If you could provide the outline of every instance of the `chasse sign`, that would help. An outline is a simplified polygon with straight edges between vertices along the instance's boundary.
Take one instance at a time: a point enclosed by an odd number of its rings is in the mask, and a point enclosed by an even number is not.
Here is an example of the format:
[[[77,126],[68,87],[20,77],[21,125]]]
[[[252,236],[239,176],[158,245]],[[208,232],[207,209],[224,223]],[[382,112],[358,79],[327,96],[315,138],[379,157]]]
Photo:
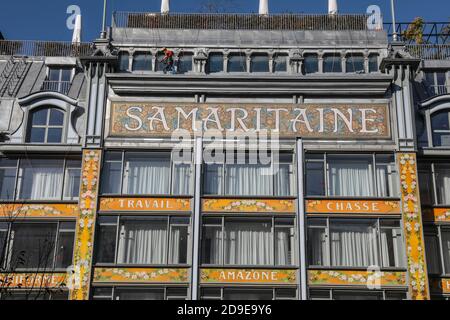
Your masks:
[[[388,105],[384,104],[340,104],[336,105],[308,104],[296,105],[288,104],[192,104],[158,103],[127,103],[111,102],[111,117],[110,136],[169,136],[173,133],[182,130],[191,134],[198,132],[213,131],[223,133],[260,133],[265,132],[270,135],[274,134],[287,137],[309,137],[346,139],[365,138],[390,138]]]

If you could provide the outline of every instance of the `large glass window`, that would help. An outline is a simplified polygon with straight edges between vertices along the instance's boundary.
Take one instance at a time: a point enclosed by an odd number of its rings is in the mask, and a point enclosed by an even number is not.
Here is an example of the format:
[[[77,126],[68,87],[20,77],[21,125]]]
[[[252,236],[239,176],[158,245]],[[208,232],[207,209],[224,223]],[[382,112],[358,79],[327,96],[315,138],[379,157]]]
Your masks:
[[[0,225],[0,235],[6,239],[6,243],[3,253],[3,266],[9,270],[26,270],[30,269],[37,270],[41,272],[48,271],[55,269],[64,269],[72,264],[75,227],[75,222],[57,222],[53,223],[35,222],[16,222],[7,224],[4,223]],[[8,230],[8,236],[6,236]]]
[[[98,287],[93,289],[93,300],[186,300],[188,296],[188,289],[185,287]]]
[[[99,231],[97,257],[97,263],[111,263],[131,265],[137,265],[186,264],[187,260],[189,229],[190,219],[186,217],[101,217],[99,221]]]
[[[305,54],[304,57],[304,63],[303,65],[304,69],[304,73],[307,74],[317,73],[319,70],[319,62],[317,54]]]
[[[346,72],[349,73],[364,73],[365,71],[365,65],[364,67],[365,60],[364,56],[361,54],[351,54],[346,57]]]
[[[133,71],[152,71],[152,54],[150,53],[136,53],[133,58]]]
[[[177,73],[181,74],[186,73],[193,70],[193,54],[189,52],[181,52],[179,55],[178,60],[178,64]]]
[[[48,70],[48,74],[46,79],[43,84],[41,90],[46,91],[52,91],[59,92],[65,94],[69,92],[71,84],[72,76],[74,69],[73,67],[65,67],[51,66]]]
[[[309,265],[314,266],[353,267],[367,267],[375,265],[386,268],[391,267],[404,268],[404,249],[401,230],[399,221],[391,220],[379,220],[375,219],[365,220],[333,219],[319,219],[311,218],[308,223],[308,249]]]
[[[433,227],[429,227],[425,229],[425,237],[426,251],[428,270],[429,273],[437,275],[445,274],[446,275],[450,275],[450,227],[444,226]]]
[[[200,294],[201,296],[201,300],[269,300],[297,300],[297,290],[294,288],[266,288],[268,287],[260,288],[240,288],[228,287],[222,288],[210,287],[201,288]]]
[[[0,158],[0,180],[1,200],[12,200],[16,199],[25,200],[74,200],[78,199],[80,183],[81,165],[81,161],[77,160],[63,159],[50,159],[34,158],[26,159]]]
[[[269,58],[267,54],[261,53],[256,53],[251,55],[251,72],[269,72]]]
[[[206,66],[206,71],[208,74],[215,73],[223,72],[224,62],[223,54],[218,52],[213,52],[215,53],[210,53],[208,59]]]
[[[119,71],[128,71],[129,69],[130,60],[129,57],[129,53],[127,52],[120,52],[119,55],[120,64],[119,65]]]
[[[247,58],[246,54],[242,53],[230,53],[228,56],[228,72],[247,72]]]
[[[34,143],[59,143],[63,142],[63,134],[65,113],[61,110],[56,108],[45,107],[47,108],[40,108],[29,113],[28,124],[27,142]]]
[[[310,289],[309,294],[309,299],[312,300],[407,300],[407,294],[405,291],[395,290],[370,290],[372,291],[364,290],[355,290],[329,289]]]
[[[293,258],[294,248],[294,220],[290,218],[253,218],[204,218],[203,223],[202,246],[202,263],[206,265],[234,265],[289,266],[295,263]]]
[[[423,204],[428,205],[434,204],[435,205],[450,205],[450,166],[446,163],[437,163],[423,163],[419,169],[419,180],[421,192],[421,199],[423,200]]]
[[[287,72],[288,60],[288,55],[286,54],[275,54],[273,58],[273,71],[276,72]]]
[[[13,290],[9,289],[7,290],[3,290],[0,293],[0,300],[15,300],[32,301],[63,300],[69,300],[69,292],[66,290],[51,289],[47,288],[37,288],[33,290]]]
[[[433,137],[433,146],[438,147],[450,147],[450,112],[447,110],[431,115],[431,122]]]
[[[379,62],[378,64],[379,55],[377,54],[370,54],[369,57],[369,71],[370,73],[379,72]]]
[[[393,155],[383,154],[352,155],[314,154],[309,154],[306,158],[306,190],[307,196],[325,196],[323,195],[342,197],[399,197],[398,179],[395,160]]]
[[[241,153],[235,153],[231,158],[228,154],[225,158],[227,163],[215,164],[205,164],[204,185],[204,193],[210,195],[229,195],[252,196],[290,196],[294,194],[294,180],[293,158],[292,154],[280,154],[278,160],[273,157],[267,160],[268,164],[262,162],[259,157]]]
[[[340,55],[338,54],[325,54],[323,58],[323,69],[325,73],[338,73],[342,72],[342,60]]]
[[[107,152],[105,155],[105,161],[103,169],[103,173],[102,194],[152,195],[190,195],[191,167],[191,162],[175,161],[171,152]]]

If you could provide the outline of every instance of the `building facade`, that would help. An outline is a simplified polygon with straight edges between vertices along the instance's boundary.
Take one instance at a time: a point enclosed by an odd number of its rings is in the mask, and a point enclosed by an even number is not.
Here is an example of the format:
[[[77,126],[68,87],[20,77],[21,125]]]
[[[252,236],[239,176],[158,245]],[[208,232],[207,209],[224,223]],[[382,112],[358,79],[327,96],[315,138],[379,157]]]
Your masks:
[[[106,36],[89,44],[10,41],[0,41],[0,183],[1,199],[0,210],[1,299],[35,298],[85,300],[168,299],[281,299],[286,300],[329,299],[448,299],[450,292],[450,179],[449,155],[450,70],[449,45],[422,46],[390,41],[386,30],[368,28],[366,15],[237,15],[116,13]],[[173,69],[164,64],[163,47],[174,53]]]

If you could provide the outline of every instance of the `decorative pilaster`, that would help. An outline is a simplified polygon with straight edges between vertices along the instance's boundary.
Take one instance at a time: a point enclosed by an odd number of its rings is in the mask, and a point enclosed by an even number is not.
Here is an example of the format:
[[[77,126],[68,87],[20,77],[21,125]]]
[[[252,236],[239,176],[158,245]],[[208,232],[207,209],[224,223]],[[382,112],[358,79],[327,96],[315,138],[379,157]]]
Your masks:
[[[97,212],[98,190],[101,162],[101,150],[95,149],[87,149],[83,151],[82,170],[79,205],[80,213],[77,222],[73,263],[77,280],[73,282],[74,286],[70,293],[70,300],[85,300],[89,299],[89,295],[93,253],[93,248],[95,224]]]
[[[430,300],[429,289],[429,285],[425,255],[425,250],[423,229],[420,200],[416,154],[412,153],[398,153],[398,158],[401,185],[402,207],[402,216],[404,233],[405,237],[409,287],[410,295],[412,300]]]

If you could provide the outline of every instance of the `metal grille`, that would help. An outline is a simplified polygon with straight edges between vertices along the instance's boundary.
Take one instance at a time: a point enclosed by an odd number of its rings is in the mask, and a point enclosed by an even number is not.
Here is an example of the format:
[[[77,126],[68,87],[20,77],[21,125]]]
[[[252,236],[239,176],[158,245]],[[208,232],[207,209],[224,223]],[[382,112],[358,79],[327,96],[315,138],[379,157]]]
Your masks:
[[[0,55],[21,56],[37,56],[42,57],[47,56],[73,56],[71,57],[86,56],[92,54],[93,50],[91,43],[72,44],[71,42],[60,42],[38,41],[18,41],[0,40]]]

